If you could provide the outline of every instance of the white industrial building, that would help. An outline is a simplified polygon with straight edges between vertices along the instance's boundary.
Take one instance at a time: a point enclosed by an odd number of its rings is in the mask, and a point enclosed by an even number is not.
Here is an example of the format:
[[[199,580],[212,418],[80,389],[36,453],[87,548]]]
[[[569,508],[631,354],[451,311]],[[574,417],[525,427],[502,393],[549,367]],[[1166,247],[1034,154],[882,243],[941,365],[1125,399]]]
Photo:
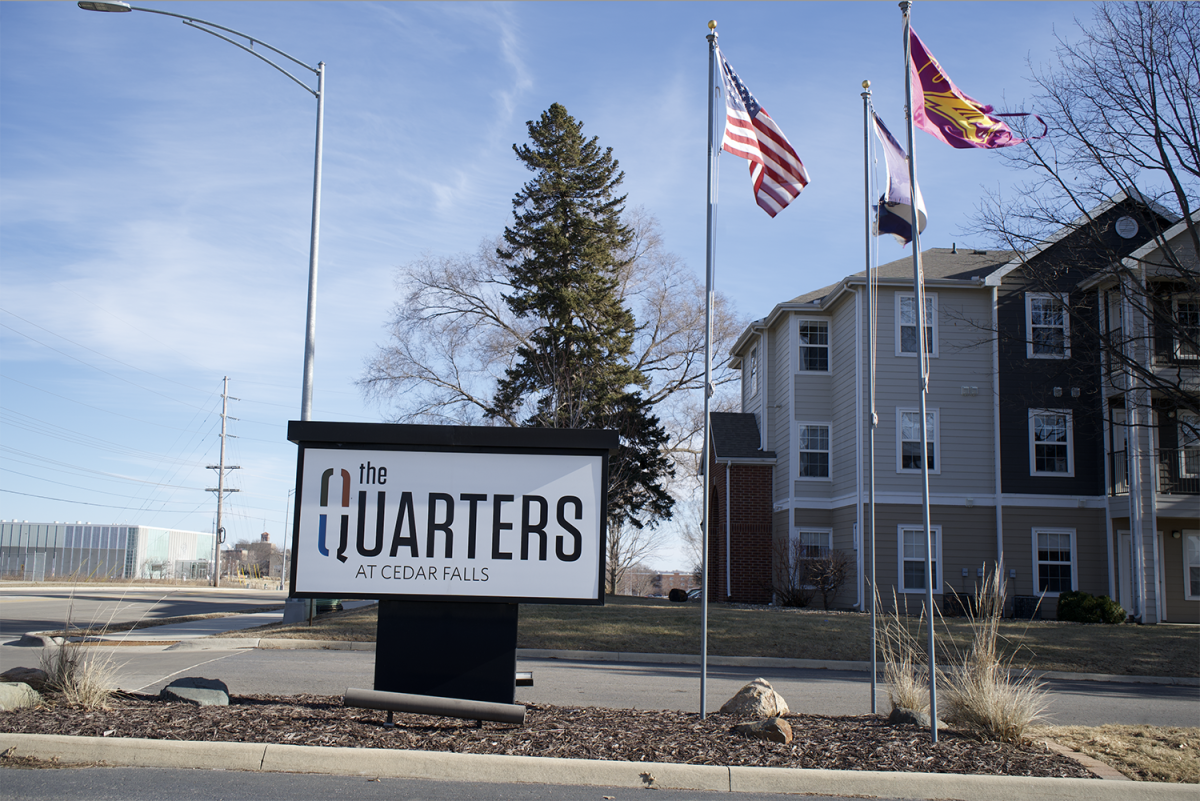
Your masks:
[[[27,521],[0,521],[0,577],[12,580],[43,581],[47,580],[152,578],[157,579],[207,579],[211,574],[214,544],[214,534],[135,525],[98,525],[90,523],[31,523]]]

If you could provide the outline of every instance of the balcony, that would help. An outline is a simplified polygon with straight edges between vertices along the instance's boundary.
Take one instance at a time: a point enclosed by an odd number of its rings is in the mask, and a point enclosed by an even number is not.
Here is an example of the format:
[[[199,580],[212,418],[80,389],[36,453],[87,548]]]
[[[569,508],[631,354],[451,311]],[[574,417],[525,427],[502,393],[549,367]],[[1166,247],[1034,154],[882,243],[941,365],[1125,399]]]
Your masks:
[[[1155,459],[1157,466],[1155,473],[1155,493],[1163,495],[1200,495],[1200,447],[1161,449],[1155,450]],[[1125,495],[1129,493],[1127,452],[1122,450],[1110,453],[1111,496]]]

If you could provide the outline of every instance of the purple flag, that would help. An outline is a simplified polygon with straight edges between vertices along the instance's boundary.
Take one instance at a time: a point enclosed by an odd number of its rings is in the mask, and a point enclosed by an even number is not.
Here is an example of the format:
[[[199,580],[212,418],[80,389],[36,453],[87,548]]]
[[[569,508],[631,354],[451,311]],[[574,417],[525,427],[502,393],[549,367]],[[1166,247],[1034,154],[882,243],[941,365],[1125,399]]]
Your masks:
[[[913,104],[913,121],[916,126],[954,148],[997,148],[1019,144],[1042,137],[1016,138],[1008,125],[998,118],[1031,115],[1025,114],[995,114],[992,106],[985,106],[964,93],[953,83],[921,41],[914,30],[910,28],[911,61],[909,65],[914,89]]]
[[[907,156],[876,113],[872,112],[874,126],[883,148],[887,177],[887,187],[877,207],[875,235],[891,233],[903,244],[907,244],[912,240],[913,200]],[[918,232],[922,232],[927,224],[927,214],[919,186],[916,191]]]

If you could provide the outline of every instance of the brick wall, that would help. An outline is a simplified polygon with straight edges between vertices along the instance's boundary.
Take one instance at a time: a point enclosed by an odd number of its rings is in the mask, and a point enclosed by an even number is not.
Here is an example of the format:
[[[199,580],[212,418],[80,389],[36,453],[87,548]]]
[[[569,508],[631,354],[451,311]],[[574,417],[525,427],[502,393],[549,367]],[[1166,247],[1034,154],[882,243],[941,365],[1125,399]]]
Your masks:
[[[769,586],[772,552],[772,467],[768,465],[715,464],[710,460],[710,484],[709,581],[710,601],[765,604],[772,600]],[[729,587],[726,586],[726,503],[732,504],[729,508]],[[726,499],[726,473],[727,469],[730,497]]]

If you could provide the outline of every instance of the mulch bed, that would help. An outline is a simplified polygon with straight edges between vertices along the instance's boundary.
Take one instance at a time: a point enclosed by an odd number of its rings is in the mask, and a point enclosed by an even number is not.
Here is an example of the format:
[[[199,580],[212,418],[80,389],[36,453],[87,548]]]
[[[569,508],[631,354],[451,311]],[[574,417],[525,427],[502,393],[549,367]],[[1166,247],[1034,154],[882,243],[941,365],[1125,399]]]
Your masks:
[[[251,695],[232,697],[230,707],[201,707],[134,693],[115,696],[109,710],[90,710],[58,704],[49,695],[46,707],[0,712],[0,731],[17,733],[374,748],[715,765],[1092,778],[1092,774],[1072,760],[1037,745],[1018,746],[980,741],[954,732],[940,731],[937,745],[930,742],[929,730],[911,726],[894,726],[877,716],[788,715],[795,739],[789,746],[732,735],[729,729],[740,719],[716,713],[703,720],[695,713],[529,705],[524,726],[472,721],[395,713],[395,728],[385,728],[386,712],[344,707],[340,697]]]

